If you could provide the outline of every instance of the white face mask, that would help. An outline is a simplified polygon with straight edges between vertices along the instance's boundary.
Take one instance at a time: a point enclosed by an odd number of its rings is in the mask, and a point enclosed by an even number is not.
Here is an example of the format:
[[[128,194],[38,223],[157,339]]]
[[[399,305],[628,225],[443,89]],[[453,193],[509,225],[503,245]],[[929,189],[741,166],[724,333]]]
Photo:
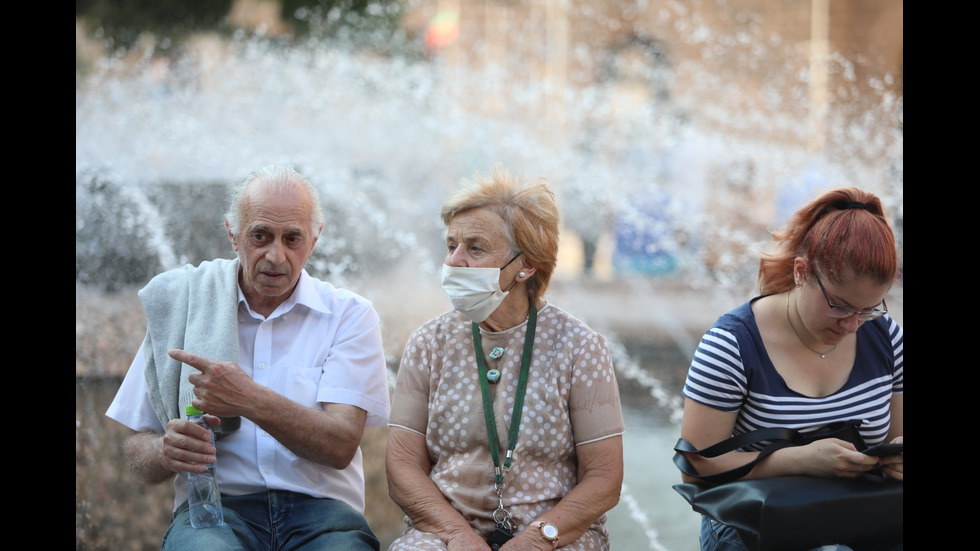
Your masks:
[[[482,323],[500,305],[508,293],[502,291],[499,285],[500,269],[494,268],[453,267],[444,264],[442,268],[442,286],[448,295],[454,308],[475,323]]]
[[[448,295],[454,308],[475,323],[480,323],[487,319],[502,302],[509,292],[505,292],[500,288],[499,281],[502,268],[455,267],[444,264],[442,268],[442,286]]]

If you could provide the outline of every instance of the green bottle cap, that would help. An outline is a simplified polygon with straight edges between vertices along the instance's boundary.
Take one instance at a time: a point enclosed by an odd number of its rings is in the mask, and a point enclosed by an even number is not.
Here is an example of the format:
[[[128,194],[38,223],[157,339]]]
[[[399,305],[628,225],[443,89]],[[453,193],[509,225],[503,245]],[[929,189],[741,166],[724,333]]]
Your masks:
[[[204,412],[198,409],[192,405],[188,405],[185,409],[186,413],[188,416],[205,414],[204,413]]]

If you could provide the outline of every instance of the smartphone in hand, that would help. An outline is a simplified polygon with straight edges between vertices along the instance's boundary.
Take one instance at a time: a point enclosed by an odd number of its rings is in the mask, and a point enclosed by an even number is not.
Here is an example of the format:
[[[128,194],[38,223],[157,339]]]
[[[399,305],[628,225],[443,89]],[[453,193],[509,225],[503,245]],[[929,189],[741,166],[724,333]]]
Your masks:
[[[498,526],[494,533],[490,537],[487,542],[492,550],[493,551],[499,551],[501,546],[514,536],[508,531]]]
[[[884,457],[903,453],[903,443],[881,443],[870,447],[863,451],[864,454],[880,457]]]

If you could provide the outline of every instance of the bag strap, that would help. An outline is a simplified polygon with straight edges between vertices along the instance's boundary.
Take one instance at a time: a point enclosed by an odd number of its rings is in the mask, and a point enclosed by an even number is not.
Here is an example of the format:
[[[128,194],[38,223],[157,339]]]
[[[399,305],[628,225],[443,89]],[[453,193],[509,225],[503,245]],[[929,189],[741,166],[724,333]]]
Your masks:
[[[858,419],[831,423],[807,432],[797,429],[774,427],[759,429],[740,434],[699,450],[681,437],[675,445],[673,463],[686,475],[698,478],[707,483],[718,484],[732,481],[743,477],[750,472],[758,462],[775,451],[787,447],[804,445],[817,440],[827,438],[840,438],[851,442],[861,449],[865,446],[856,430],[864,421]],[[689,453],[709,458],[716,457],[762,441],[770,441],[768,445],[764,447],[754,459],[743,465],[722,472],[704,475],[699,474],[685,454]]]

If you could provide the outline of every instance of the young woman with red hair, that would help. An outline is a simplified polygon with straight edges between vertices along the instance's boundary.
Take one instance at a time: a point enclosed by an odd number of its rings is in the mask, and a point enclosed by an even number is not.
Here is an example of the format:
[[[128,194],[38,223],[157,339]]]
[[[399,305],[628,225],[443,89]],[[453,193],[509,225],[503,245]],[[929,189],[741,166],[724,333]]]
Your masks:
[[[765,427],[803,429],[851,419],[868,420],[859,430],[866,445],[903,441],[903,331],[887,314],[886,296],[896,278],[898,262],[894,239],[879,198],[856,188],[830,190],[796,212],[784,230],[772,233],[777,247],[760,262],[759,283],[761,295],[720,318],[704,336],[694,356],[684,389],[685,402],[681,436],[699,450],[738,434]],[[761,459],[745,477],[762,478],[801,474],[822,477],[856,477],[879,466],[888,477],[903,480],[902,455],[878,458],[860,453],[851,442],[827,438],[804,446],[783,448]],[[723,472],[754,460],[760,447],[749,447],[708,459],[694,454],[686,454],[700,475]],[[704,517],[700,542],[703,550],[744,550],[733,528]],[[685,482],[699,482],[697,478],[684,475]]]

